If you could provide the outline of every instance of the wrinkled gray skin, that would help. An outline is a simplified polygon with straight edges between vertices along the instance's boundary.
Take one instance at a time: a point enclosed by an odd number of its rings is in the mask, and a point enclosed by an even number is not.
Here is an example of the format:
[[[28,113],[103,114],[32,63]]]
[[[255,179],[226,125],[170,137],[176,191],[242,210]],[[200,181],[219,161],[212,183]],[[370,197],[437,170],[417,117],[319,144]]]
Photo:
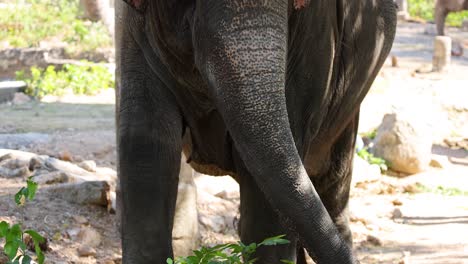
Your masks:
[[[468,0],[437,0],[435,4],[435,19],[437,30],[437,34],[440,35],[445,35],[444,31],[445,21],[446,18],[450,11],[451,12],[457,12],[465,10],[468,10]]]
[[[191,166],[200,172],[215,175],[231,174],[240,184],[241,198],[240,237],[245,243],[256,242],[273,235],[286,234],[291,244],[264,248],[257,252],[258,263],[279,263],[280,258],[304,263],[304,248],[320,263],[357,263],[351,248],[351,235],[346,214],[350,187],[352,160],[360,105],[390,50],[396,27],[396,9],[392,0],[337,1],[323,0],[304,1],[268,0],[168,0],[162,1],[128,0],[128,5],[120,3],[117,12],[117,126],[120,182],[121,186],[123,263],[163,263],[172,256],[171,237],[177,191],[180,153],[184,151]]]

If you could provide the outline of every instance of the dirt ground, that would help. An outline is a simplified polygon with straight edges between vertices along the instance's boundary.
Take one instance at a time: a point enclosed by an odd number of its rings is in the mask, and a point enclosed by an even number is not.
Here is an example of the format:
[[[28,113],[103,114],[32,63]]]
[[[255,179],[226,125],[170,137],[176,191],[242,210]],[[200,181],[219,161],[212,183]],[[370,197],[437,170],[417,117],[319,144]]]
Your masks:
[[[355,242],[355,248],[362,263],[426,263],[455,264],[468,263],[468,158],[467,144],[468,136],[468,34],[451,28],[448,33],[465,46],[465,55],[453,59],[449,73],[422,73],[431,65],[433,36],[425,34],[426,25],[421,24],[405,23],[399,25],[396,40],[391,54],[397,58],[398,67],[392,67],[389,59],[362,105],[360,132],[367,132],[378,126],[384,114],[409,107],[420,109],[431,122],[434,140],[433,153],[448,160],[443,168],[432,168],[426,172],[406,177],[383,176],[378,180],[370,179],[354,186],[350,203],[351,221]],[[45,102],[31,102],[19,105],[0,104],[0,148],[19,149],[54,156],[70,154],[75,161],[94,159],[99,166],[115,168],[114,99],[111,90],[94,97],[46,98]],[[120,263],[119,237],[115,223],[116,215],[108,214],[105,208],[74,205],[54,197],[39,190],[36,200],[21,210],[17,208],[12,199],[13,195],[24,183],[24,179],[10,179],[0,178],[0,220],[22,221],[25,227],[36,228],[50,239],[50,251],[46,253],[47,263]],[[79,257],[76,249],[81,246],[74,238],[77,228],[92,227],[102,235],[102,242],[95,257]],[[232,225],[231,230],[202,234],[202,244],[207,245],[216,242],[228,242],[237,239]],[[227,212],[202,203],[198,208],[213,217]],[[439,188],[455,188],[462,193],[449,194],[433,191]],[[212,186],[223,191],[222,180],[213,178]],[[414,191],[418,182],[429,188],[424,192]]]

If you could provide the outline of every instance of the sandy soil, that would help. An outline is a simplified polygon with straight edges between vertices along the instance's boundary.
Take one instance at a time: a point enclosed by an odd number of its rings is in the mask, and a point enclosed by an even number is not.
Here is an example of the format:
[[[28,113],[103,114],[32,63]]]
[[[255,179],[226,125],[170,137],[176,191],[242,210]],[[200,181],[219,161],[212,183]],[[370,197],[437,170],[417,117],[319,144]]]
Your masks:
[[[415,192],[414,187],[418,182],[435,189],[440,186],[468,191],[468,150],[454,147],[466,144],[468,137],[468,48],[463,57],[453,58],[452,67],[449,73],[417,73],[418,69],[428,68],[431,62],[432,36],[424,34],[425,24],[400,24],[392,54],[398,61],[398,67],[390,67],[390,60],[383,69],[362,106],[360,132],[367,132],[378,126],[384,114],[411,106],[421,109],[433,121],[434,141],[433,153],[446,157],[448,161],[444,169],[432,169],[427,172],[403,178],[384,176],[377,181],[373,180],[354,186],[350,205],[352,229],[355,239],[355,248],[362,263],[468,263],[468,195],[443,195],[433,191]],[[113,95],[107,92],[95,97],[71,97],[58,99],[49,97],[44,103],[33,102],[20,105],[0,105],[0,148],[22,149],[52,156],[71,155],[75,161],[93,159],[101,166],[115,168],[115,148]],[[48,263],[118,263],[120,259],[119,237],[115,224],[116,216],[107,213],[106,208],[74,205],[57,199],[40,190],[36,200],[23,209],[17,209],[11,196],[24,184],[24,180],[0,178],[0,220],[22,221],[25,227],[35,227],[50,239],[50,250],[46,255]],[[81,245],[74,237],[76,228],[92,227],[102,235],[102,242],[95,257],[79,257],[76,250]],[[202,244],[234,241],[236,237],[233,224],[226,230],[202,234]],[[215,207],[203,203],[198,206],[206,215],[216,216],[226,214],[226,208]],[[450,28],[449,34],[462,41],[468,41],[468,34]],[[224,189],[221,183],[213,177],[212,188]],[[228,210],[236,208],[238,200],[233,199]],[[234,221],[237,214],[230,211]]]

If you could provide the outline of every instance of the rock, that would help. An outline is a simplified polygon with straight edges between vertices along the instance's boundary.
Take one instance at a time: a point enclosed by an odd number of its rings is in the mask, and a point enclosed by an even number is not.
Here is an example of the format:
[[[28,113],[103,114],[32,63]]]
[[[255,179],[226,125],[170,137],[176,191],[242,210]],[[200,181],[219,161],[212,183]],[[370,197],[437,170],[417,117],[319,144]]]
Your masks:
[[[23,93],[15,93],[12,102],[12,104],[17,105],[19,105],[27,103],[31,101],[31,98],[25,94]]]
[[[430,165],[431,167],[438,168],[446,168],[450,166],[451,164],[447,156],[445,156],[433,154],[431,158]]]
[[[73,159],[72,155],[69,151],[65,150],[65,151],[60,152],[58,156],[59,159],[63,161],[67,161],[69,162],[73,161]]]
[[[109,184],[105,181],[89,181],[85,182],[79,183],[62,184],[56,185],[42,189],[52,194],[57,198],[63,199],[72,203],[81,204],[91,204],[95,205],[108,206],[112,203],[111,199],[110,188]]]
[[[366,241],[375,246],[382,246],[382,241],[378,238],[374,236],[370,235],[368,235],[366,239]]]
[[[75,222],[81,225],[84,225],[89,223],[87,218],[84,217],[80,215],[73,215],[72,217]]]
[[[402,218],[403,215],[400,209],[399,208],[395,208],[392,213],[392,219],[395,219]]]
[[[226,227],[226,223],[224,217],[216,215],[208,216],[201,215],[199,218],[200,223],[206,227],[206,228],[215,232],[218,233],[222,232]]]
[[[380,157],[388,161],[391,169],[400,172],[411,174],[417,173],[426,170],[430,162],[432,143],[431,132],[428,128],[428,124],[423,119],[420,115],[412,115],[409,110],[408,112],[403,111],[398,113],[390,114],[385,115],[381,124],[378,129],[372,150],[375,156]]]
[[[34,181],[41,185],[54,184],[61,183],[65,183],[69,181],[69,177],[66,173],[59,171],[53,171],[55,172],[37,174],[39,175],[33,177]]]
[[[433,69],[431,70],[438,72],[446,71],[451,62],[451,58],[452,42],[450,37],[444,36],[436,36],[434,40],[433,63]]]
[[[78,234],[77,237],[80,243],[89,247],[93,248],[98,247],[101,243],[101,236],[98,231],[91,227],[83,227]]]
[[[190,255],[194,249],[198,248],[199,242],[198,214],[197,209],[197,190],[193,178],[193,169],[185,162],[185,158],[182,158],[179,178],[178,193],[176,205],[176,210],[173,229],[173,240],[174,256],[185,256]]]
[[[394,199],[393,201],[392,199],[392,204],[395,206],[401,206],[403,203],[398,199]]]
[[[25,178],[30,176],[30,172],[27,166],[26,166],[16,169],[11,169],[0,167],[0,177],[11,178],[21,177]]]
[[[72,240],[76,240],[78,236],[78,235],[81,231],[81,228],[75,227],[73,228],[71,228],[67,230],[66,231],[67,236]]]
[[[95,161],[91,160],[86,160],[84,161],[79,163],[78,166],[86,170],[87,171],[92,172],[96,172],[96,170],[97,166]]]
[[[398,67],[398,58],[396,56],[392,56],[391,59],[392,68],[393,67]]]
[[[77,251],[78,251],[78,255],[81,257],[95,256],[96,254],[96,250],[93,248],[89,246],[85,245],[81,246],[80,246]]]

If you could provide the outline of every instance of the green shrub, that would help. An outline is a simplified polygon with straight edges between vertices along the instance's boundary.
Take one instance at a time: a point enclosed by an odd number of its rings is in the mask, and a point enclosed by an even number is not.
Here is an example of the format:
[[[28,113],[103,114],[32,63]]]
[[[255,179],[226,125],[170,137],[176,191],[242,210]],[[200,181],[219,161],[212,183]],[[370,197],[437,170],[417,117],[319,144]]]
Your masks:
[[[24,235],[28,234],[32,239],[38,263],[43,264],[45,257],[40,247],[40,243],[45,242],[45,238],[40,235],[39,233],[34,230],[22,230],[21,224],[15,224],[11,225],[5,221],[1,221],[0,224],[0,239],[5,238],[4,251],[9,260],[6,264],[28,264],[32,262],[32,257],[28,255],[26,250],[27,246],[24,241]],[[33,200],[38,186],[37,183],[32,181],[30,177],[27,181],[27,186],[20,189],[14,196],[15,203],[19,206],[24,206],[27,201]]]
[[[367,148],[364,148],[359,151],[358,151],[357,155],[366,161],[370,164],[375,164],[379,166],[381,171],[385,171],[388,170],[388,166],[387,162],[383,159],[379,157],[375,157],[372,153],[369,152]]]
[[[107,31],[106,27],[100,22],[84,21],[80,19],[81,14],[79,6],[79,0],[27,0],[23,1],[18,1],[14,4],[7,1],[8,5],[0,9],[0,42],[6,42],[11,46],[19,48],[30,47],[38,47],[41,41],[58,42],[66,42],[71,49],[86,51],[93,50],[99,47],[110,47],[112,43],[110,35]]]
[[[250,264],[255,262],[257,260],[251,258],[257,249],[262,246],[271,246],[275,245],[288,244],[288,240],[284,239],[284,235],[278,236],[266,239],[260,243],[253,243],[246,245],[241,242],[229,244],[223,244],[212,247],[203,247],[199,250],[194,250],[194,255],[186,257],[182,257],[175,260],[171,259],[167,259],[167,264],[214,264],[218,263],[231,264]],[[293,262],[286,260],[279,260],[283,263],[292,264]]]
[[[435,0],[408,0],[408,11],[412,17],[420,18],[429,21],[434,21],[434,12]],[[446,24],[450,26],[461,26],[464,19],[468,19],[468,11],[464,11],[460,12],[453,12],[448,15],[446,20]]]
[[[416,188],[417,186],[418,191],[428,193],[433,193],[445,196],[468,196],[468,190],[464,190],[457,188],[450,187],[446,187],[439,185],[435,187],[431,187],[424,185],[420,183],[416,183]]]
[[[55,66],[48,66],[45,70],[35,67],[31,67],[29,75],[23,71],[17,72],[16,76],[18,80],[24,80],[27,84],[26,93],[37,98],[41,98],[46,95],[63,95],[67,90],[72,92],[75,94],[83,94],[90,95],[95,94],[101,90],[114,87],[114,79],[113,75],[108,68],[103,65],[82,61],[82,64],[78,65],[67,64],[63,66],[63,69],[56,71]]]

